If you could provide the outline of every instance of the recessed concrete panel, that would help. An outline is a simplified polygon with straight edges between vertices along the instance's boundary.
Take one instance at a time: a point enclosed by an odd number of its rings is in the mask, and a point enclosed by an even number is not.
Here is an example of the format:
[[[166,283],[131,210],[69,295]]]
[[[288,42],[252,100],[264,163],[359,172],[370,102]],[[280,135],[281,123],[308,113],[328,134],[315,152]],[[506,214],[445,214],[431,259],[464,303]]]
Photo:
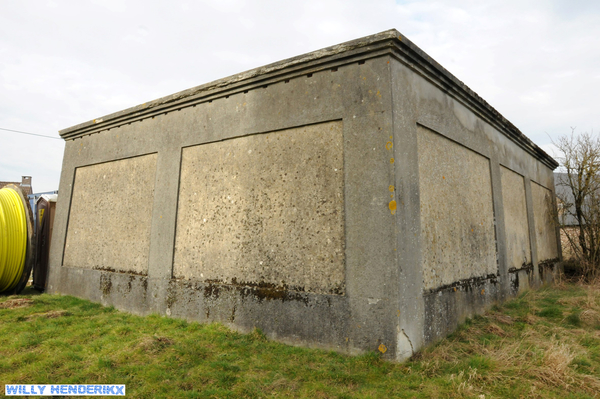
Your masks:
[[[174,261],[174,277],[238,285],[277,287],[316,293],[344,293],[344,245],[343,146],[341,122],[331,122],[275,132],[242,137],[183,149]]]
[[[558,258],[558,253],[556,231],[556,226],[554,222],[554,207],[552,197],[552,192],[544,187],[532,181],[531,185],[533,206],[535,226],[535,232],[537,248],[537,258],[539,262]]]
[[[507,168],[500,166],[505,225],[505,231],[507,251],[507,260],[509,269],[519,269],[526,265],[531,265],[531,249],[529,233],[524,182],[523,177]]]
[[[463,280],[497,273],[496,251],[490,169],[488,159],[426,128],[419,126],[417,132],[422,245],[423,276],[425,289],[433,289]]]
[[[63,266],[78,268],[109,270],[147,274],[151,222],[156,170],[156,153],[127,159],[77,168],[75,176],[64,256]]]

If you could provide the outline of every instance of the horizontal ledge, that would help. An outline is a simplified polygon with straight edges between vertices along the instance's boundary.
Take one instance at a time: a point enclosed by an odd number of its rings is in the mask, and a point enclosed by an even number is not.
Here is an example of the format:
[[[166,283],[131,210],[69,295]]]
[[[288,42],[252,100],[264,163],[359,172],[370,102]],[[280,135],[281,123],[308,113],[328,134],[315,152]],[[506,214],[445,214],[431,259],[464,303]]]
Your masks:
[[[434,84],[443,91],[455,98],[485,120],[518,145],[553,170],[558,166],[557,162],[527,137],[515,126],[466,85],[395,29],[386,31],[273,63],[192,88],[80,124],[61,130],[59,135],[66,140],[70,140],[157,116],[245,91],[254,90],[286,80],[340,66],[386,55],[391,56]]]

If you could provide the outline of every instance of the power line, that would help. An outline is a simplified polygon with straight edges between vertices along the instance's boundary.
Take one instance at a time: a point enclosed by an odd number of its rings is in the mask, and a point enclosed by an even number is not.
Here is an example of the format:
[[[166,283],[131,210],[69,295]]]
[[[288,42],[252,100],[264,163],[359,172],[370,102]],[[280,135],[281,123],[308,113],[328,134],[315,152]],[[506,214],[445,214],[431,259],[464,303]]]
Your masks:
[[[60,137],[56,137],[38,134],[27,132],[3,128],[0,128],[0,130],[2,130],[12,132],[29,135],[35,136],[48,138],[62,140]]]

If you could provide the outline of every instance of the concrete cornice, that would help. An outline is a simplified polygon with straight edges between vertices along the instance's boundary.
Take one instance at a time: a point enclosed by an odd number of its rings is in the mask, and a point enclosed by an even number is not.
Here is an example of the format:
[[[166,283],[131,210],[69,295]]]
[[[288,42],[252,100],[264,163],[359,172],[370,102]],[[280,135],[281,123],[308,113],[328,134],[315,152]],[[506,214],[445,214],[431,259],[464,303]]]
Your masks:
[[[277,62],[189,89],[146,103],[98,118],[60,131],[60,135],[63,139],[68,140],[91,134],[187,107],[242,91],[250,90],[302,75],[342,65],[359,60],[378,57],[386,54],[390,54],[407,66],[459,101],[489,123],[522,148],[553,170],[559,164],[528,138],[516,127],[473,91],[395,29],[383,32]]]
[[[551,157],[531,140],[487,102],[418,47],[396,31],[398,35],[394,55],[397,59],[462,103],[526,151],[538,159],[552,170],[559,166],[558,162]]]

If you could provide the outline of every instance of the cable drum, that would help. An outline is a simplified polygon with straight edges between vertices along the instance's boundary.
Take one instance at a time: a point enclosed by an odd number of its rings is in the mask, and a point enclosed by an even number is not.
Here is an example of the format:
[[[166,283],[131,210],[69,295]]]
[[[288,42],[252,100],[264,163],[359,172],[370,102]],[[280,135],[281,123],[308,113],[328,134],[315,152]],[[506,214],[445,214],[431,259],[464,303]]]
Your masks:
[[[0,189],[0,294],[18,294],[27,284],[31,270],[34,251],[32,247],[33,227],[30,207],[23,194],[18,186],[10,185]]]

